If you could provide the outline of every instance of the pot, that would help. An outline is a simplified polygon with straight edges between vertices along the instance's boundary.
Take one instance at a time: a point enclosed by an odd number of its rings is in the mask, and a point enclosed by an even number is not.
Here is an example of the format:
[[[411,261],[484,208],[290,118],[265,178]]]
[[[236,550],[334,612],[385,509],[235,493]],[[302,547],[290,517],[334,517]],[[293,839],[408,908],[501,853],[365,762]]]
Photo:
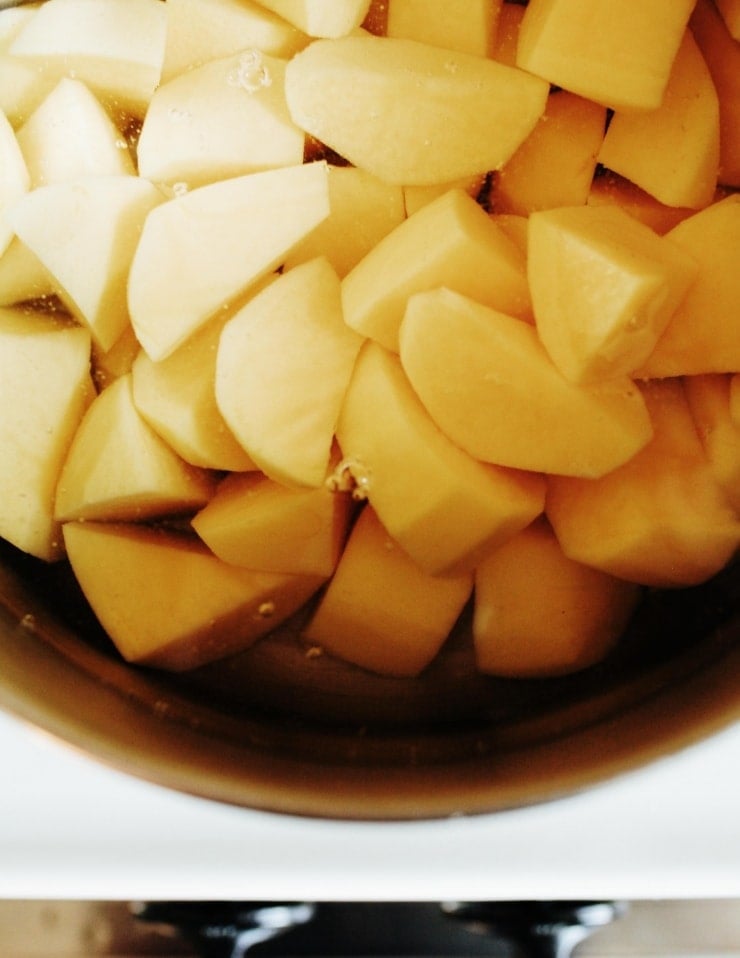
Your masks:
[[[233,805],[295,815],[354,820],[405,820],[488,813],[558,799],[611,779],[707,737],[740,717],[740,569],[732,566],[703,586],[685,590],[647,592],[622,641],[603,662],[579,673],[557,679],[509,680],[482,676],[474,670],[468,609],[435,662],[417,679],[385,679],[308,650],[297,638],[305,612],[245,652],[186,674],[172,674],[126,665],[99,627],[65,562],[47,566],[4,544],[0,548],[0,706],[104,763],[162,786]]]

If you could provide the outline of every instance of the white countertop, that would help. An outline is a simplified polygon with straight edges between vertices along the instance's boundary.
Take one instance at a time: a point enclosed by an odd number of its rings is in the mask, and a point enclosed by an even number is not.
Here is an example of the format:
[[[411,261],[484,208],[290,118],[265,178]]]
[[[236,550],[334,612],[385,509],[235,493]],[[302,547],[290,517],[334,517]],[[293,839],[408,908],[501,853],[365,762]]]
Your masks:
[[[153,786],[102,766],[0,712],[0,748],[4,772],[0,798],[0,898],[116,900],[204,899],[319,900],[409,900],[559,898],[740,898],[740,725],[651,767],[577,796],[544,806],[492,816],[410,824],[353,824],[306,820],[247,811],[203,801]]]

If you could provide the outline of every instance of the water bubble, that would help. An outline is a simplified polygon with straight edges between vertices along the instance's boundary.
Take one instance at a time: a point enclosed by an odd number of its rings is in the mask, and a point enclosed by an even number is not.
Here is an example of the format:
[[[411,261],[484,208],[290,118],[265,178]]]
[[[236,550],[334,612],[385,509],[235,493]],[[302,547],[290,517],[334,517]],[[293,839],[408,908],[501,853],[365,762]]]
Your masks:
[[[270,618],[275,614],[276,608],[275,602],[271,600],[263,601],[258,607],[257,612],[258,618]]]
[[[187,110],[174,107],[170,107],[168,111],[168,117],[175,122],[187,122],[192,120],[192,114]]]
[[[256,92],[272,85],[272,76],[260,50],[252,49],[244,52],[239,56],[235,64],[227,74],[227,81],[229,85],[239,87],[250,93]]]

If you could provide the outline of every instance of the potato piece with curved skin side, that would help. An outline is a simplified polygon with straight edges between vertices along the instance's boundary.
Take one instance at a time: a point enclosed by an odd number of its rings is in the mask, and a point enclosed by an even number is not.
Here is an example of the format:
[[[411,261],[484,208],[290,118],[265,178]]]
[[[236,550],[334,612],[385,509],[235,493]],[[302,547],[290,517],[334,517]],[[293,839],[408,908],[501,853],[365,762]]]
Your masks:
[[[188,465],[175,454],[142,419],[134,406],[130,374],[119,378],[98,395],[85,414],[71,444],[56,487],[55,516],[59,521],[89,520],[137,521],[190,512],[202,507],[215,491],[215,478],[209,473]]]
[[[297,611],[322,584],[323,578],[312,576],[291,576],[248,570],[222,562],[194,537],[134,524],[86,522],[68,522],[62,528],[71,566],[87,599],[104,629],[127,661],[173,671],[188,670],[242,651]]]
[[[303,635],[305,640],[336,656],[370,671],[393,676],[414,676],[419,674],[436,656],[471,594],[473,582],[471,573],[454,576],[435,577],[423,572],[391,538],[370,506],[366,506],[355,524],[336,571]]]
[[[336,424],[355,362],[363,340],[343,322],[339,278],[327,260],[320,257],[286,272],[256,296],[228,321],[220,336],[216,365],[215,388],[217,406],[227,424],[254,464],[273,479],[286,485],[316,487],[324,483],[329,465]]]
[[[549,476],[546,512],[565,553],[573,559],[630,581],[663,589],[701,584],[719,571],[731,560],[740,544],[740,521],[720,488],[704,452],[680,380],[668,379],[645,384],[643,390],[654,425],[654,439],[628,462],[599,479],[589,480],[558,476]]]
[[[209,184],[158,206],[146,219],[129,274],[128,305],[137,337],[152,360],[163,360],[219,311],[240,304],[257,282],[280,265],[288,253],[330,214],[326,163],[321,161],[246,175]]]
[[[673,62],[695,0],[620,0],[619,4],[610,0],[530,0],[519,31],[516,61],[519,67],[546,78],[552,83],[611,108],[638,111],[652,110],[660,106]]]
[[[259,473],[232,473],[221,482],[213,498],[192,520],[192,527],[216,556],[234,565],[273,572],[330,576],[336,567],[348,529],[353,502],[349,494],[331,490],[326,486],[310,489],[292,489],[278,483]]]
[[[481,554],[515,534],[543,511],[544,479],[539,475],[483,464],[466,454],[438,429],[418,399],[402,369],[398,357],[369,341],[360,353],[337,426],[337,439],[344,457],[335,475],[341,485],[343,478],[357,486],[356,495],[367,498],[391,536],[429,574],[446,574],[456,570],[472,568]]]
[[[352,163],[386,181],[400,185],[429,185],[487,172],[504,164],[530,133],[545,107],[549,86],[543,79],[486,58],[449,51],[413,41],[368,35],[316,41],[292,59],[286,71],[286,97],[294,122]]]
[[[522,678],[569,674],[599,662],[617,642],[634,610],[640,594],[638,586],[577,562],[565,556],[550,526],[543,518],[535,522],[485,558],[476,569],[473,632],[478,670],[495,675]]]
[[[652,429],[642,396],[632,381],[625,376],[587,385],[572,384],[555,368],[532,326],[445,289],[416,294],[410,298],[400,333],[400,358],[408,378],[433,421],[448,438],[475,459],[515,468],[568,475],[601,476],[630,458],[649,441]]]
[[[64,549],[60,525],[53,515],[55,489],[68,449],[82,417],[95,394],[89,370],[90,336],[86,330],[46,316],[13,309],[0,309],[0,449],[0,535],[18,548],[45,561],[55,561],[63,557]]]
[[[626,177],[666,205],[702,209],[712,201],[717,183],[720,157],[720,124],[719,101],[710,73],[691,32],[687,30],[673,64],[663,101],[655,110],[644,113],[614,113],[598,155],[598,161],[609,169]]]
[[[390,350],[398,352],[398,332],[409,296],[418,292],[444,286],[510,314],[529,319],[532,315],[524,257],[519,249],[471,197],[459,187],[446,192],[408,218],[376,245],[345,277],[342,284],[342,298],[345,320],[356,331],[377,341]]]

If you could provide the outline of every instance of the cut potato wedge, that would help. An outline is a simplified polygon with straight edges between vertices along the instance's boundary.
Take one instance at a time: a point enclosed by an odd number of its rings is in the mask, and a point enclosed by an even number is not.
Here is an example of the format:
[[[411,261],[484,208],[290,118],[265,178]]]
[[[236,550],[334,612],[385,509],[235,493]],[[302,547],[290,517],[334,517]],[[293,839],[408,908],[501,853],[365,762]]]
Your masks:
[[[646,361],[699,272],[699,263],[678,245],[659,236],[616,206],[583,205],[536,212],[529,217],[528,244],[528,276],[538,334],[552,360],[565,377],[574,382],[596,382],[618,376],[631,375]]]
[[[400,677],[417,675],[430,663],[441,647],[472,592],[472,574],[449,577],[433,577],[421,571],[390,537],[371,507],[366,505],[355,525],[334,576],[303,634],[305,640],[340,658],[373,672]]]
[[[48,562],[63,558],[64,550],[60,526],[54,516],[55,489],[68,450],[82,417],[94,394],[89,367],[90,337],[87,331],[52,318],[19,310],[0,309],[0,446],[0,535],[18,548]]]
[[[485,58],[449,51],[413,41],[369,36],[349,36],[337,41],[316,41],[292,59],[286,72],[286,96],[294,122],[353,164],[392,184],[419,185],[447,182],[501,167],[528,136],[545,108],[549,84],[531,75]]]
[[[531,318],[531,303],[527,285],[524,259],[520,251],[470,196],[460,188],[447,192],[419,210],[390,233],[367,254],[344,279],[342,285],[342,301],[346,323],[361,334],[370,337],[392,351],[398,351],[398,332],[409,297],[414,293],[445,286],[503,311],[525,318]]]
[[[530,0],[519,31],[517,54],[517,66],[548,79],[552,83],[611,108],[627,111],[655,110],[662,102],[670,71],[695,0],[622,0],[618,4],[608,0]]]
[[[549,476],[546,511],[563,550],[570,558],[626,580],[653,587],[672,588],[699,584],[718,572],[734,555],[740,543],[740,521],[718,484],[703,449],[680,380],[666,380],[647,384],[643,389],[653,423],[655,438],[629,461],[597,480]]]
[[[446,289],[417,294],[410,299],[400,331],[400,360],[413,388],[437,427],[453,442],[475,459],[508,467],[566,475],[601,476],[634,456],[651,438],[650,420],[640,392],[627,376],[589,385],[571,384],[553,365],[532,326]]]
[[[189,670],[243,650],[297,611],[323,583],[319,577],[291,576],[245,570],[220,561],[193,537],[132,524],[77,522],[64,525],[64,540],[72,567],[90,606],[125,660],[173,671]]]
[[[687,30],[673,64],[664,97],[656,109],[643,114],[617,112],[612,118],[598,156],[599,162],[608,168],[626,177],[666,205],[701,209],[711,202],[716,188],[720,158],[720,125],[719,102],[710,73],[691,32]]]
[[[636,606],[641,591],[637,586],[567,558],[548,523],[541,518],[482,560],[476,570],[473,636],[477,665],[480,671],[493,675],[520,678],[545,677],[574,673],[597,663],[615,646]]]
[[[158,183],[184,184],[191,188],[257,171],[297,165],[303,162],[305,135],[290,119],[284,95],[285,62],[254,49],[247,49],[231,56],[206,63],[188,71],[156,89],[143,123],[137,149],[139,175]]]
[[[143,348],[154,362],[165,358],[214,315],[240,301],[254,284],[279,266],[287,254],[330,213],[326,162],[319,162],[250,174],[210,184],[165,203],[147,217],[133,261],[128,284],[128,303],[134,328]]]
[[[367,343],[359,356],[337,426],[337,438],[344,457],[334,477],[341,488],[346,481],[359,498],[367,498],[390,534],[425,573],[443,574],[462,568],[470,569],[482,554],[531,522],[543,509],[545,483],[541,476],[484,465],[465,453],[439,430],[420,403],[402,369],[398,357],[374,343]]]
[[[252,461],[269,477],[286,485],[319,487],[326,479],[339,412],[363,340],[343,322],[339,278],[326,259],[318,258],[287,272],[261,292],[227,323],[221,334],[217,357],[215,387],[216,401],[223,418]]]
[[[95,341],[105,350],[113,345],[129,323],[126,292],[130,269],[143,225],[149,213],[164,201],[164,195],[148,181],[136,176],[92,176],[52,184],[30,191],[7,213],[7,220],[18,236],[38,259],[52,278],[54,290],[77,319],[89,328]]]
[[[187,465],[157,436],[140,416],[134,405],[130,375],[124,375],[98,395],[87,411],[76,432],[58,479],[55,500],[55,516],[59,521],[80,520],[111,520],[116,521],[143,520],[191,512],[203,507],[215,491],[215,480],[211,474]]]
[[[222,482],[213,498],[192,520],[192,527],[215,555],[234,565],[274,572],[331,576],[339,559],[347,535],[352,509],[352,499],[347,493],[332,491],[326,486],[313,489],[290,489],[258,473],[229,474]]]
[[[142,116],[160,79],[165,46],[166,26],[165,4],[157,0],[70,0],[49,0],[40,6],[35,16],[28,21],[10,46],[9,53],[28,62],[36,71],[58,80],[63,76],[75,77],[89,85],[115,110]]]

